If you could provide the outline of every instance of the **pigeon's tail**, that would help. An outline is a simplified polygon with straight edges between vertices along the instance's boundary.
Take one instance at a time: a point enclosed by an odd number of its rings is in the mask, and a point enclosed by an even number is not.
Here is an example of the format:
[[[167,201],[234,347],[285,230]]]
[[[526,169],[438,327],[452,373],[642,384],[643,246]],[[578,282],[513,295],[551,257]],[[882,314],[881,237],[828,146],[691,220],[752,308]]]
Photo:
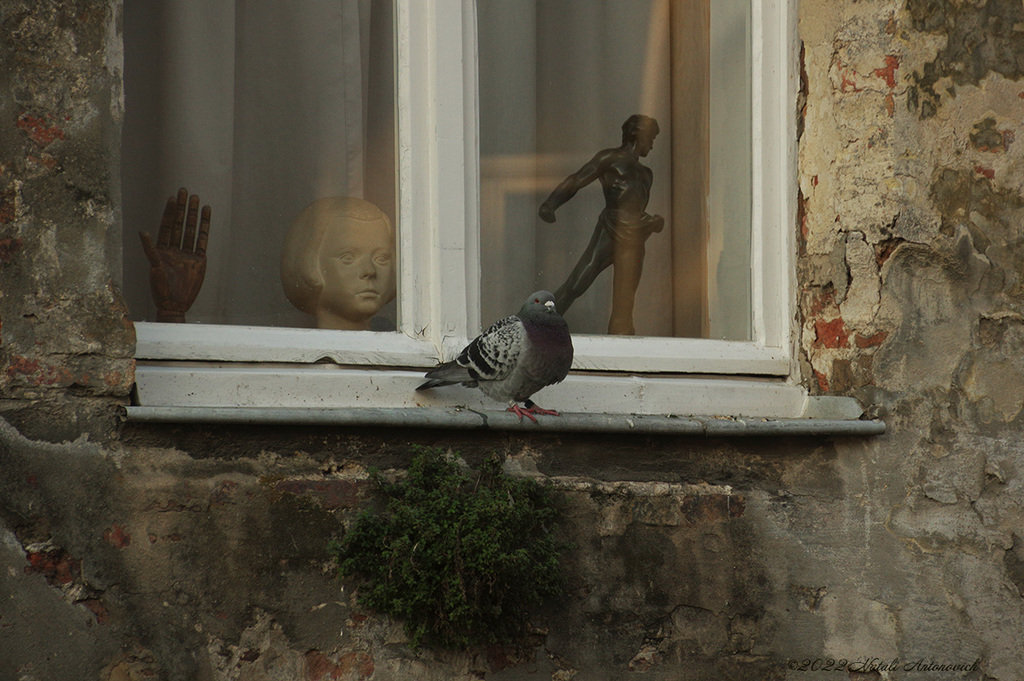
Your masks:
[[[420,391],[442,386],[458,384],[463,384],[473,388],[476,384],[476,381],[470,374],[468,369],[459,365],[454,360],[449,362],[442,364],[428,372],[425,376],[428,379],[415,389]]]

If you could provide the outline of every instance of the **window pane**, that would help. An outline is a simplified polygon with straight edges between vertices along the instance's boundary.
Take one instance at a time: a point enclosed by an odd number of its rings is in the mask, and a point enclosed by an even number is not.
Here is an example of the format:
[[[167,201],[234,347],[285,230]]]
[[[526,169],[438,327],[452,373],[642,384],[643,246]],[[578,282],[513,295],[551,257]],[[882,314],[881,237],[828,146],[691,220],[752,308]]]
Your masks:
[[[312,0],[308,2],[192,0],[161,1],[125,0],[125,119],[123,150],[124,288],[134,320],[156,320],[158,312],[150,288],[150,265],[136,232],[150,232],[155,243],[167,200],[184,187],[212,209],[205,280],[185,319],[190,322],[309,327],[395,329],[395,302],[380,307],[394,296],[396,211],[394,119],[393,10],[391,0]],[[291,257],[281,258],[287,240]],[[283,282],[291,285],[291,295],[286,297]]]
[[[541,287],[554,291],[575,333],[748,339],[750,335],[750,113],[749,0],[510,0],[478,3],[480,76],[482,317],[485,323],[515,310],[524,296]],[[632,119],[635,113],[657,120],[657,135],[646,119]],[[553,224],[538,214],[553,209]]]

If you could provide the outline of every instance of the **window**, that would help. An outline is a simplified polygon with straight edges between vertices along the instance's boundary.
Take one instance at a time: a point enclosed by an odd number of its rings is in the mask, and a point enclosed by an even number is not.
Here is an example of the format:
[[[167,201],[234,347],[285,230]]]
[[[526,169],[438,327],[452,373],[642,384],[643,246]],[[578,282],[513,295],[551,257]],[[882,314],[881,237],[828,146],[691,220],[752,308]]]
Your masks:
[[[662,127],[649,158],[655,179],[648,206],[673,224],[649,239],[634,334],[608,333],[608,282],[598,279],[566,316],[574,328],[575,371],[564,383],[545,389],[538,400],[567,412],[745,415],[782,418],[814,415],[817,406],[793,380],[792,256],[795,213],[794,9],[783,0],[648,0],[474,3],[470,0],[333,0],[301,18],[296,7],[268,1],[239,3],[220,19],[235,32],[234,62],[210,88],[235,94],[230,129],[217,132],[218,145],[232,139],[232,150],[220,152],[222,175],[262,178],[231,192],[231,211],[273,217],[264,233],[234,214],[214,219],[209,248],[252,276],[229,282],[227,292],[197,308],[196,324],[138,323],[138,393],[141,407],[273,407],[318,408],[460,406],[495,409],[481,394],[457,388],[415,394],[423,370],[451,357],[486,324],[513,311],[534,286],[557,286],[579,256],[604,205],[600,189],[589,186],[559,207],[555,226],[538,220],[538,208],[555,186],[601,148],[616,146],[624,118],[649,106]],[[284,232],[304,203],[326,193],[349,193],[381,205],[396,229],[397,299],[382,330],[318,330],[288,306],[271,280]],[[321,125],[338,139],[320,166],[322,147],[289,139],[241,148],[251,117],[279,121],[295,114],[295,125]],[[251,54],[283,73],[275,84],[264,83],[261,65],[251,101],[238,81]],[[288,26],[279,59],[264,53],[267,35],[257,30],[253,11],[266,4],[269,26]],[[145,290],[145,275],[127,254],[140,249],[126,228],[125,288]],[[134,138],[126,125],[126,163],[145,144],[167,148],[180,130],[158,141]],[[305,56],[312,60],[313,86],[285,67]],[[153,224],[160,215],[136,216],[126,195],[125,224]],[[184,184],[204,197],[195,181],[173,177],[150,195]],[[218,230],[243,233],[244,247],[217,235]],[[337,111],[359,119],[359,125],[340,125]],[[125,103],[131,119],[134,93],[129,79]],[[285,206],[281,186],[299,184]],[[126,64],[139,57],[126,37]],[[554,40],[568,50],[563,58],[549,47]],[[202,35],[183,42],[185,52]]]

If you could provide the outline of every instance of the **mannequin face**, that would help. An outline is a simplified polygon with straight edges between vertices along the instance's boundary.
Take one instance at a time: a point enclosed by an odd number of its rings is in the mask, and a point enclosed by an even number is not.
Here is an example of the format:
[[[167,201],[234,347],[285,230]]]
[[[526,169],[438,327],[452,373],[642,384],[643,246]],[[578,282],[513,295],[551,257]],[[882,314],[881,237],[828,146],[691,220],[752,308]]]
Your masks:
[[[369,320],[395,296],[395,272],[392,234],[385,220],[369,222],[337,216],[326,228],[319,255],[319,260],[323,281],[317,312],[319,328],[350,329],[369,329]]]

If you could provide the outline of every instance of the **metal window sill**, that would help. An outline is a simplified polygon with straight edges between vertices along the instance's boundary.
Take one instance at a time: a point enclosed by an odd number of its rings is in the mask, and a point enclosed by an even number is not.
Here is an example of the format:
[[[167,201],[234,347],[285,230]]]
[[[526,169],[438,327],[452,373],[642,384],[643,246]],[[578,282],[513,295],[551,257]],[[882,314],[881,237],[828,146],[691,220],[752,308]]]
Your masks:
[[[381,408],[368,407],[346,408],[199,407],[182,406],[128,406],[127,417],[131,423],[178,423],[342,426],[436,428],[530,432],[623,433],[667,434],[714,437],[775,436],[871,436],[885,434],[886,424],[880,420],[813,418],[746,418],[706,416],[620,415],[593,413],[564,413],[560,416],[539,416],[537,424],[505,411],[449,407]]]

